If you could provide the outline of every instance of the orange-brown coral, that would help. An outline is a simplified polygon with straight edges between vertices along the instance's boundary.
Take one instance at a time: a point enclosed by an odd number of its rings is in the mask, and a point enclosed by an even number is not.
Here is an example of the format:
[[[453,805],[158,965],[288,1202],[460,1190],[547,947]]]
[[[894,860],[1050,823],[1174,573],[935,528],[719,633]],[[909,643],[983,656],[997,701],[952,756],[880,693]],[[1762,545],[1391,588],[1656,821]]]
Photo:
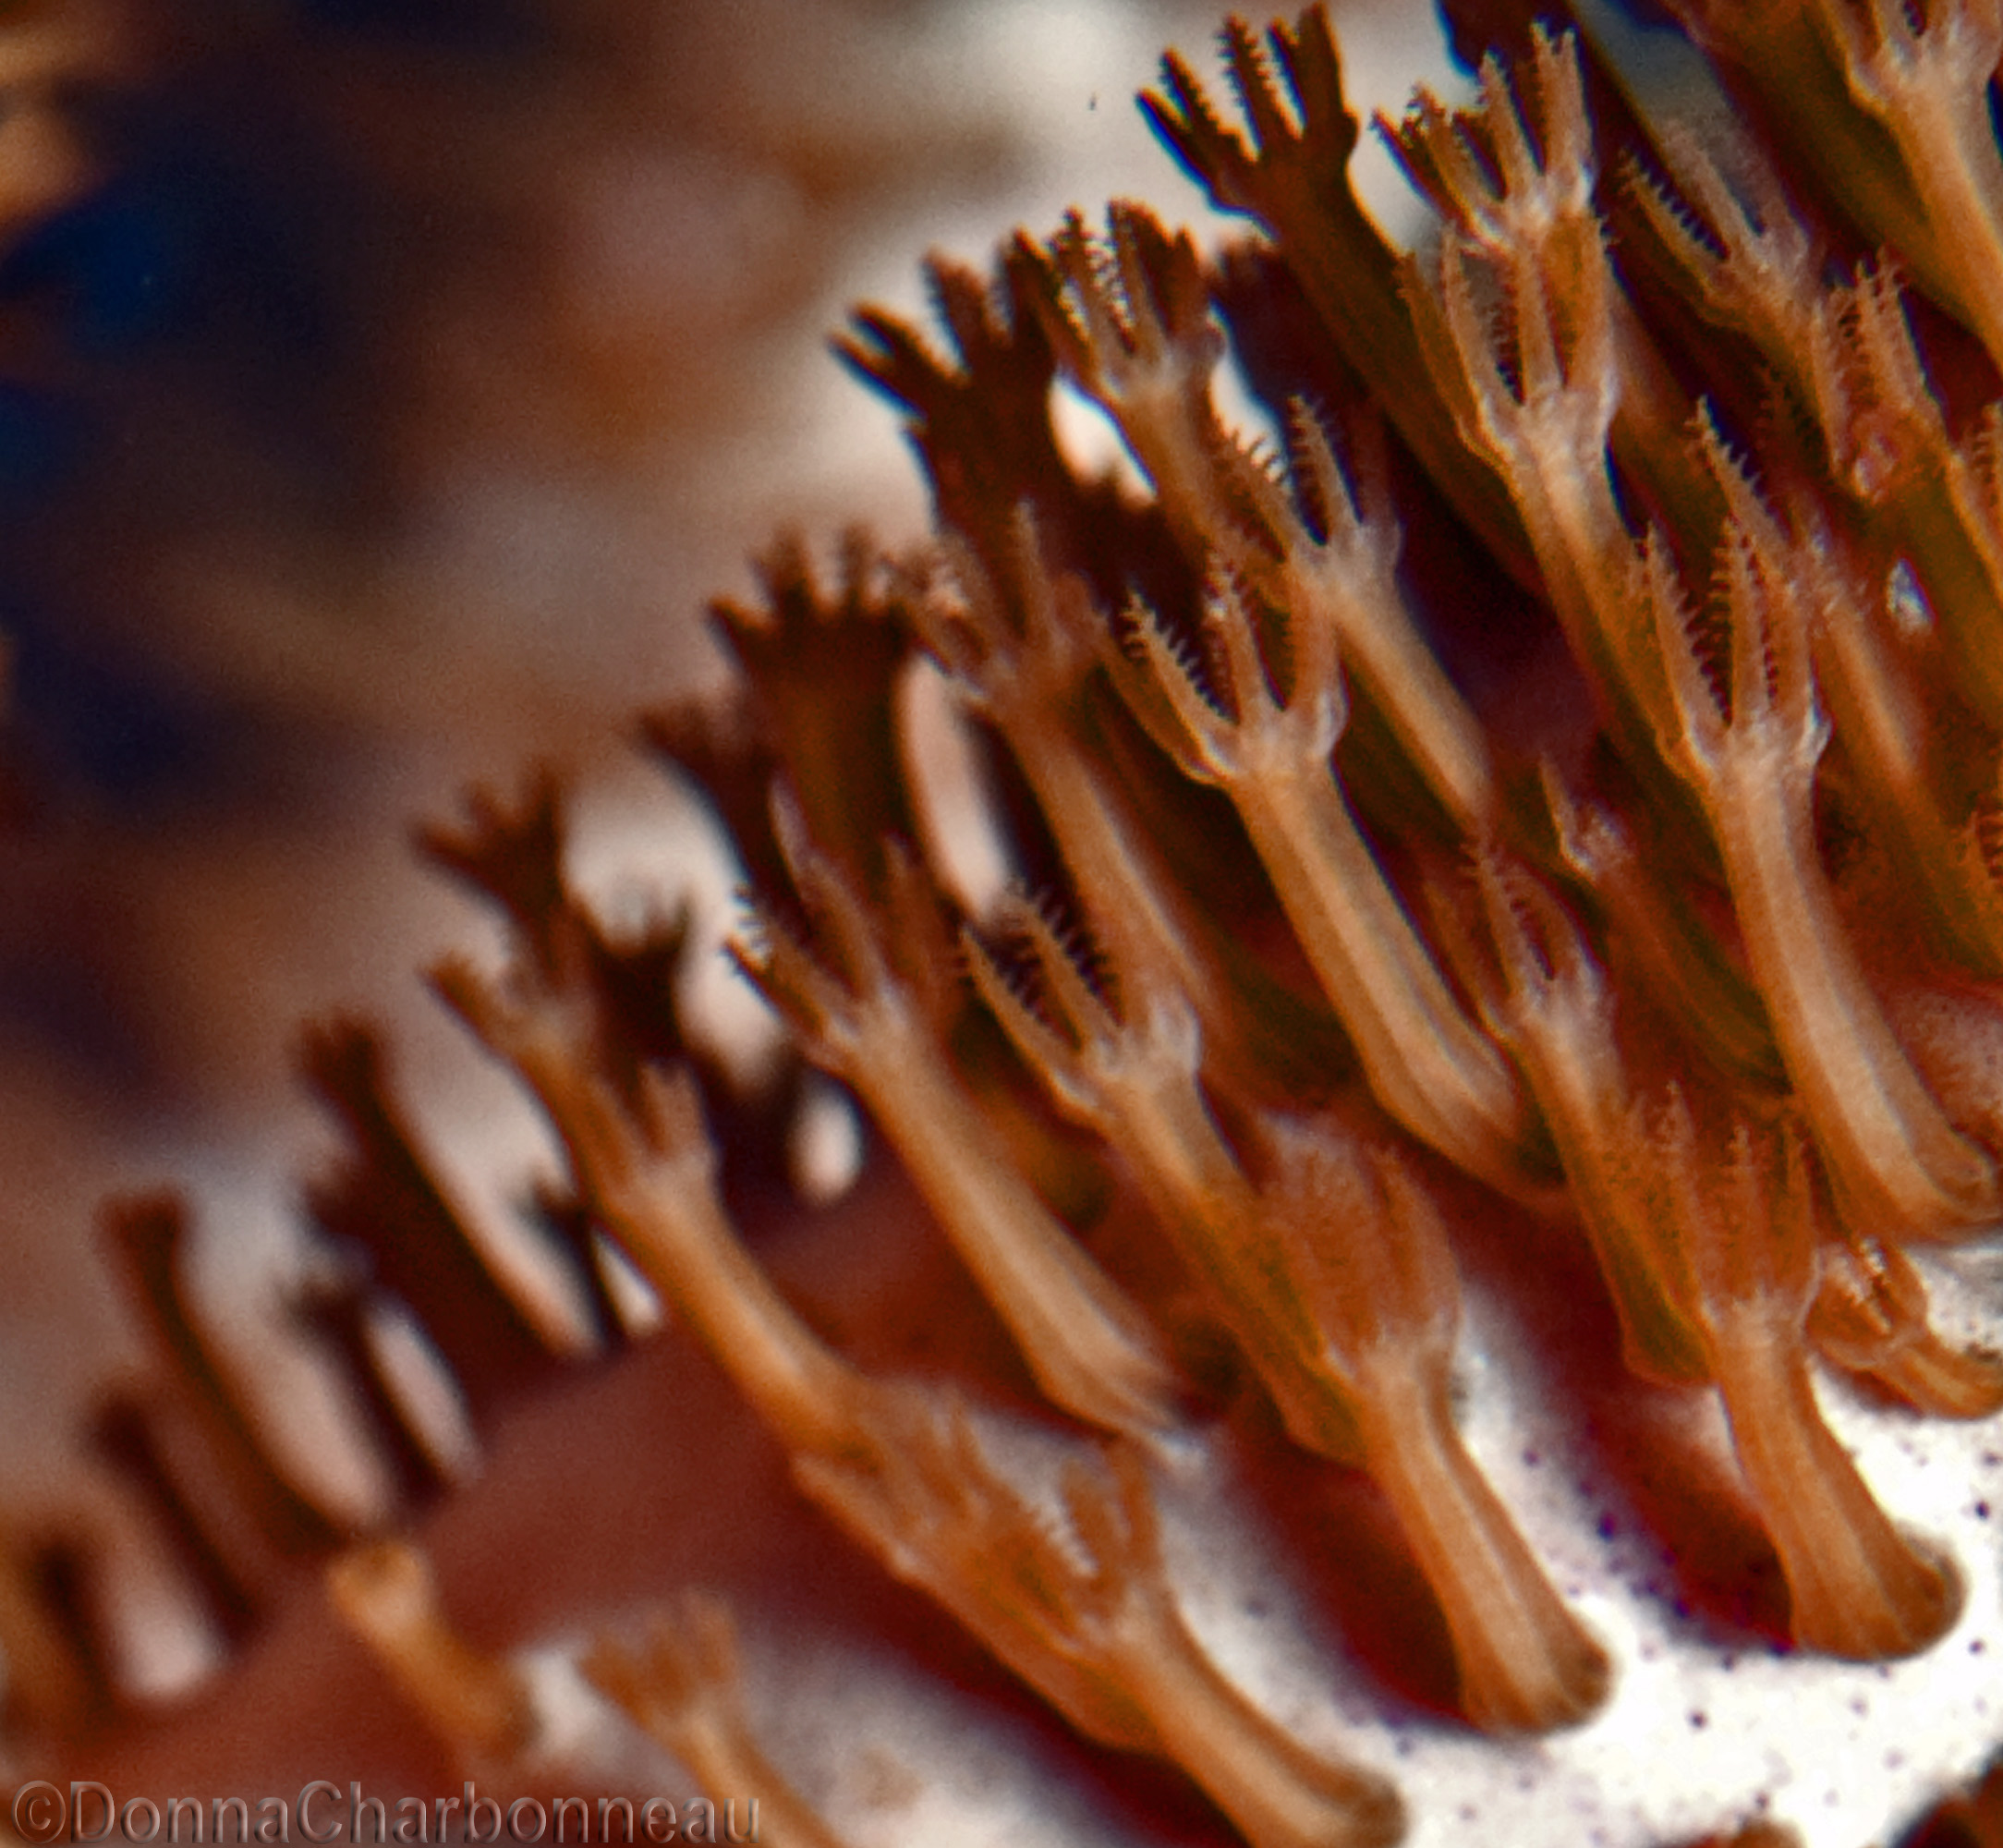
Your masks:
[[[1754,63],[1739,13],[1691,6],[1685,26],[1746,100],[1744,145],[1717,156],[1659,117],[1591,39],[1464,0],[1454,23],[1493,45],[1465,110],[1424,93],[1387,135],[1439,222],[1420,253],[1395,253],[1347,188],[1356,129],[1327,15],[1224,41],[1248,136],[1172,58],[1151,118],[1216,201],[1266,234],[1212,261],[1132,203],[1009,249],[996,288],[935,264],[948,355],[887,314],[861,316],[844,353],[904,410],[934,492],[940,542],[897,558],[853,540],[831,592],[795,547],[772,554],[764,608],[720,607],[733,688],[649,727],[735,833],[753,905],[734,951],[789,1038],[762,1111],[682,1017],[686,919],[614,929],[577,894],[553,784],[424,843],[505,917],[506,967],[450,959],[436,986],[542,1110],[566,1173],[542,1198],[546,1270],[588,1302],[596,1353],[625,1347],[633,1265],[778,1441],[796,1487],[1097,1745],[1178,1765],[1247,1841],[1278,1848],[1393,1841],[1433,1793],[1394,1790],[1383,1736],[1249,1679],[1204,1604],[1255,1560],[1291,1611],[1346,1608],[1392,1582],[1431,1631],[1420,1669],[1376,1660],[1377,1691],[1498,1732],[1580,1728],[1648,1674],[1649,1650],[1572,1587],[1563,1514],[1527,1530],[1505,1461],[1467,1440],[1455,1383],[1466,1296],[1491,1329],[1543,1315],[1538,1342],[1490,1336],[1489,1394],[1547,1377],[1565,1415],[1642,1429],[1715,1396],[1737,1477],[1714,1453],[1679,1518],[1746,1526],[1754,1635],[1863,1663],[1922,1656],[1969,1620],[1968,1560],[1902,1526],[1836,1434],[1817,1365],[1936,1418],[1985,1419],[2003,1408],[2003,1366],[1935,1317],[1930,1253],[1993,1234],[1999,1206],[1990,1064],[2003,571],[1989,246],[2003,191],[1986,100],[1997,25],[1982,5],[1772,7],[1778,59]],[[429,1328],[479,1429],[563,1361],[473,1253],[486,1243],[389,1092],[366,1029],[321,1037],[310,1067],[358,1150],[313,1210],[358,1267],[317,1300],[413,1495],[437,1489],[443,1443],[372,1345],[367,1309],[395,1294]],[[863,1325],[819,1329],[735,1224],[731,1167],[803,1093],[800,1059],[842,1080],[880,1136],[863,1185],[907,1177],[965,1270],[918,1267],[919,1329],[837,1291]],[[543,1778],[508,1674],[403,1589],[412,1554],[371,1552],[334,1568],[343,1608],[456,1749]],[[187,1410],[266,1552],[319,1552],[181,1299],[172,1206],[148,1203],[113,1220]],[[598,1646],[600,1690],[696,1764],[772,1767],[738,1707],[689,1685],[733,1678],[716,1606],[699,1605],[697,1645]],[[963,704],[983,784],[977,807],[1016,884],[1000,897],[955,877],[939,784],[908,723],[908,686],[929,658]],[[222,1611],[244,1592],[157,1443],[126,1418],[117,1452]],[[1051,422],[1060,385],[1098,405],[1126,444],[1140,490],[1074,466]],[[1275,1503],[1354,1489],[1379,1532],[1308,1548]],[[1216,382],[1230,351],[1278,438],[1232,427]],[[836,1832],[789,1781],[774,1808],[805,1841]],[[43,1710],[77,1700],[55,1637]],[[1876,239],[1889,254],[1847,274],[1824,254]],[[1654,1459],[1612,1453],[1637,1502]],[[21,1660],[49,1653],[20,1597]]]

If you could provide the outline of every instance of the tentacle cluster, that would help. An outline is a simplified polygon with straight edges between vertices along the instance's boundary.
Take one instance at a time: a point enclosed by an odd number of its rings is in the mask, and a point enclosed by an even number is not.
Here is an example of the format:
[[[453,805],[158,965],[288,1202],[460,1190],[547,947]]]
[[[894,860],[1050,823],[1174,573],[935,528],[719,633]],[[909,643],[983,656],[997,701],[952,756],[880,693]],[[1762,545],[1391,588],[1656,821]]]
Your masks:
[[[548,1214],[610,1350],[629,1332],[605,1281],[605,1245],[623,1249],[784,1448],[798,1488],[1100,1745],[1179,1764],[1258,1848],[1390,1842],[1403,1805],[1369,1757],[1310,1746],[1231,1679],[1187,1619],[1163,1531],[1172,1493],[1264,1439],[1368,1473],[1439,1607],[1463,1718],[1498,1732],[1578,1724],[1618,1687],[1621,1664],[1564,1597],[1460,1434],[1454,1399],[1463,1262],[1477,1221],[1521,1228],[1518,1263],[1571,1237],[1601,1277],[1626,1367],[1658,1390],[1716,1392],[1805,1648],[1876,1660],[1932,1647],[1961,1609],[1955,1564],[1888,1514],[1825,1421],[1814,1373],[1826,1366],[1941,1417],[2003,1409],[2003,1364],[1932,1324],[1927,1246],[1991,1234],[2003,1210],[2003,1110],[1978,1081],[2003,1003],[1997,788],[2003,748],[2002,189],[1987,92],[2001,43],[1993,0],[1673,3],[1746,116],[1737,151],[1631,113],[1588,40],[1498,0],[1448,6],[1495,45],[1466,109],[1425,93],[1384,132],[1440,223],[1424,261],[1391,252],[1346,186],[1355,123],[1326,14],[1223,39],[1241,130],[1177,57],[1144,106],[1183,164],[1269,243],[1214,261],[1135,203],[1008,248],[996,284],[941,261],[930,274],[950,351],[880,311],[862,312],[841,350],[905,416],[936,497],[937,542],[894,560],[852,536],[830,589],[792,543],[767,562],[763,602],[716,613],[738,673],[722,702],[648,727],[736,836],[749,895],[734,954],[805,1061],[848,1088],[991,1307],[1013,1362],[878,1371],[815,1328],[740,1236],[742,1157],[770,1131],[677,1014],[681,921],[621,939],[573,890],[555,782],[422,836],[427,852],[504,915],[506,964],[445,963],[435,986],[549,1117],[567,1169]],[[395,1097],[377,1038],[355,1024],[317,1033],[305,1064],[354,1147],[310,1206],[355,1256],[318,1315],[366,1372],[355,1303],[403,1295],[459,1375],[475,1416],[558,1357],[481,1260],[482,1237]],[[110,1222],[183,1416],[232,1471],[268,1544],[322,1552],[342,1538],[265,1457],[184,1295],[176,1208],[154,1200]],[[610,1698],[692,1764],[759,1766],[720,1606],[697,1601],[639,1646],[601,1643],[588,1672]],[[368,1552],[336,1569],[343,1607],[439,1723],[504,1750],[522,1724],[508,1681],[455,1649],[401,1554]],[[935,791],[902,717],[908,673],[929,657],[960,704],[1014,881],[985,911],[939,865]],[[104,1441],[172,1521],[218,1612],[246,1622],[258,1599],[187,1516],[144,1409],[123,1398]],[[1060,377],[1113,419],[1147,491],[1074,473],[1050,423]],[[1287,434],[1283,457],[1227,424],[1213,383],[1229,351]],[[9,1649],[41,1662],[32,1603],[0,1576]],[[785,1795],[788,1839],[833,1839],[799,1795]],[[406,1446],[413,1495],[445,1479],[421,1441]]]

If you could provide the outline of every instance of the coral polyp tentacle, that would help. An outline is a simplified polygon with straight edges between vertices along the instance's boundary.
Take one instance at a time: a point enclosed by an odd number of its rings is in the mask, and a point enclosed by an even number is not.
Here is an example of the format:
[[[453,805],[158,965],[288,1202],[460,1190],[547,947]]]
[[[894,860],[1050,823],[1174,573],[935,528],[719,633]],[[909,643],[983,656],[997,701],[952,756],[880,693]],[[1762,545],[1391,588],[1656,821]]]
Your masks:
[[[1609,1623],[1576,1595],[1580,1509],[1552,1495],[1531,1521],[1460,1394],[1519,1364],[1567,1429],[1717,1396],[1710,1472],[1738,1471],[1800,1647],[1866,1662],[1924,1651],[1959,1620],[1960,1568],[1880,1502],[1817,1397],[1818,1364],[1936,1418],[2003,1412],[2003,1359],[1961,1328],[1922,1245],[1992,1233],[2003,1204],[2003,169],[1991,116],[2003,0],[1669,0],[1745,112],[1741,146],[1621,102],[1593,39],[1489,0],[1449,0],[1457,24],[1499,34],[1463,108],[1426,91],[1379,132],[1438,220],[1417,254],[1395,250],[1350,188],[1357,130],[1327,11],[1221,39],[1234,123],[1172,55],[1145,108],[1175,158],[1265,239],[1216,253],[1131,201],[1010,241],[994,277],[935,258],[927,277],[943,339],[864,309],[838,349],[903,417],[931,488],[936,537],[894,556],[851,533],[826,584],[795,538],[764,557],[760,599],[714,606],[728,687],[649,728],[734,838],[747,894],[729,954],[771,1010],[781,1076],[761,1115],[681,1005],[699,906],[615,930],[577,889],[555,774],[419,835],[424,853],[503,914],[507,960],[445,959],[432,986],[548,1118],[564,1176],[536,1190],[595,1357],[638,1339],[602,1246],[617,1246],[784,1453],[792,1484],[883,1569],[926,1594],[1094,1745],[1179,1765],[1254,1848],[1389,1848],[1405,1800],[1304,1696],[1287,1724],[1235,1654],[1206,1573],[1280,1546],[1243,1487],[1341,1484],[1375,1512],[1329,1553],[1426,1589],[1435,1704],[1495,1732],[1571,1727],[1621,1696]],[[485,1429],[507,1392],[569,1365],[485,1260],[482,1233],[392,1091],[374,1030],[348,1024],[309,1036],[300,1062],[353,1146],[308,1211],[346,1251],[337,1283],[297,1293],[361,1386],[408,1503],[455,1486],[370,1345],[371,1311],[406,1297]],[[180,1206],[163,1198],[108,1217],[154,1351],[150,1379],[269,1550],[327,1555],[334,1600],[438,1732],[467,1752],[520,1757],[532,1729],[523,1678],[452,1633],[417,1551],[336,1520],[289,1477],[186,1287]],[[766,1781],[775,1829],[810,1845],[834,1833],[759,1749],[723,1607],[698,1596],[639,1641],[607,1635],[584,1666],[603,1695],[705,1777]],[[746,1160],[780,1201],[802,1100],[840,1087],[857,1111],[872,1239],[866,1289],[917,1315],[817,1300],[738,1221]],[[94,1433],[234,1635],[262,1615],[262,1581],[198,1521],[143,1388],[121,1381]],[[89,1654],[49,1632],[10,1533],[0,1575],[11,1703],[69,1726],[91,1698]],[[1060,437],[1061,387],[1107,416],[1135,468],[1090,474]],[[929,750],[918,696],[944,685],[965,751]],[[1227,359],[1271,421],[1232,428]],[[965,871],[963,823],[1001,871]],[[1466,1323],[1503,1336],[1467,1367]]]

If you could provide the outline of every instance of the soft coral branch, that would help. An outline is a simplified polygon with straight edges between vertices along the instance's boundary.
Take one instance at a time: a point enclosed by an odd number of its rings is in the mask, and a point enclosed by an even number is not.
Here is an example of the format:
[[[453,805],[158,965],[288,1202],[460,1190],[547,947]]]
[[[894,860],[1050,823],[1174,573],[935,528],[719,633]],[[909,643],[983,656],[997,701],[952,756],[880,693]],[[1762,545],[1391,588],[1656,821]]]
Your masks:
[[[1912,1655],[1938,1638],[1961,1609],[1961,1585],[1952,1566],[1898,1532],[1821,1416],[1810,1378],[1803,1328],[1814,1286],[1816,1240],[1811,1172],[1803,1138],[1790,1126],[1773,1142],[1738,1123],[1722,1164],[1703,1149],[1687,1107],[1678,1093],[1653,1127],[1634,1134],[1665,1189],[1662,1264],[1681,1279],[1731,1426],[1734,1446],[1790,1586],[1793,1631],[1802,1642],[1840,1656],[1869,1659]]]
[[[1139,1452],[1127,1444],[1069,1458],[1059,1479],[1060,1524],[994,1469],[964,1408],[898,1399],[869,1467],[814,1458],[802,1468],[803,1483],[904,1578],[922,1587],[1050,1697],[1088,1735],[1122,1749],[1151,1752],[1183,1764],[1235,1823],[1252,1848],[1383,1848],[1403,1835],[1403,1808],[1392,1788],[1373,1774],[1309,1750],[1272,1722],[1220,1675],[1184,1623],[1162,1562],[1152,1489]]]
[[[1353,1038],[1374,1092],[1390,1113],[1420,1137],[1500,1188],[1520,1190],[1536,1160],[1536,1119],[1509,1064],[1463,1011],[1357,826],[1329,761],[1348,715],[1335,632],[1326,612],[1298,611],[1291,640],[1291,683],[1283,698],[1274,688],[1244,594],[1228,579],[1209,600],[1208,622],[1228,678],[1232,710],[1221,709],[1156,620],[1142,611],[1138,634],[1146,667],[1112,649],[1108,654],[1137,712],[1159,713],[1156,699],[1164,698],[1171,718],[1164,736],[1191,776],[1221,787],[1236,806],[1311,966]]]
[[[1490,848],[1477,858],[1478,878],[1498,961],[1491,973],[1471,953],[1463,957],[1492,1025],[1514,1052],[1546,1115],[1579,1215],[1615,1302],[1627,1364],[1642,1376],[1674,1380],[1703,1377],[1703,1360],[1686,1312],[1664,1284],[1652,1259],[1654,1203],[1628,1155],[1623,1128],[1632,1105],[1629,1079],[1615,1036],[1615,994],[1574,919],[1527,869]]]
[[[1451,1408],[1451,1369],[1459,1307],[1458,1277],[1437,1206],[1402,1160],[1390,1149],[1366,1150],[1328,1123],[1268,1122],[1277,1175],[1263,1205],[1289,1279],[1301,1293],[1320,1343],[1317,1363],[1338,1379],[1357,1429],[1364,1465],[1384,1491],[1442,1608],[1453,1643],[1464,1705],[1475,1722],[1494,1731],[1543,1730],[1584,1720],[1601,1705],[1610,1686],[1611,1667],[1603,1648],[1560,1599],[1506,1508],[1464,1446]]]
[[[771,1760],[756,1738],[744,1698],[734,1623],[729,1606],[716,1594],[690,1590],[672,1608],[651,1613],[643,1642],[634,1647],[609,1634],[601,1635],[579,1664],[588,1682],[688,1769],[703,1791],[750,1793],[753,1834],[776,1848],[844,1848],[843,1840]]]
[[[1092,989],[1046,920],[1020,903],[1005,915],[1032,954],[1057,1025],[1045,1020],[977,941],[970,967],[984,996],[1065,1107],[1106,1136],[1135,1172],[1155,1214],[1272,1394],[1293,1438],[1322,1456],[1360,1460],[1383,1488],[1439,1600],[1451,1633],[1469,1717],[1496,1730],[1547,1729],[1579,1720],[1605,1696],[1607,1658],[1557,1597],[1503,1506],[1467,1454],[1451,1420],[1449,1383],[1459,1303],[1457,1273],[1433,1204],[1394,1156],[1366,1156],[1335,1121],[1252,1112],[1253,1167],[1222,1131],[1198,1082],[1199,1048],[1192,1016],[1159,982],[1123,1007]]]
[[[1173,53],[1164,58],[1162,91],[1142,96],[1142,108],[1164,142],[1223,211],[1246,213],[1264,225],[1351,365],[1363,376],[1398,379],[1402,384],[1385,403],[1404,442],[1505,568],[1527,583],[1536,571],[1501,482],[1458,441],[1451,412],[1438,392],[1427,388],[1420,346],[1397,285],[1397,258],[1351,190],[1346,172],[1360,129],[1344,96],[1340,58],[1325,6],[1269,29],[1264,44],[1242,18],[1228,19],[1222,37],[1227,70],[1250,128],[1249,139],[1223,123],[1188,66]]]
[[[949,541],[945,554],[957,596],[938,586],[912,600],[912,622],[966,706],[1002,732],[1055,837],[1068,874],[1094,915],[1106,918],[1111,946],[1122,963],[1136,970],[1167,970],[1184,987],[1199,1011],[1214,1055],[1229,1060],[1247,1055],[1244,1022],[1208,923],[1173,877],[1079,712],[1086,679],[1097,673],[1097,614],[1080,580],[1050,568],[1038,522],[1026,504],[1018,509],[1003,571],[990,572],[971,547]]]
[[[1729,715],[1702,668],[1679,591],[1657,551],[1647,578],[1669,675],[1675,718],[1662,736],[1663,749],[1700,795],[1726,867],[1750,965],[1768,1008],[1780,1051],[1847,1213],[1894,1236],[1939,1235],[1994,1220],[1998,1203],[1995,1170],[1985,1156],[1955,1130],[1898,1043],[1840,921],[1814,833],[1814,772],[1827,737],[1810,661],[1806,589],[1768,536],[1735,518],[1728,524],[1718,571],[1730,629]]]
[[[2003,10],[1992,0],[1928,0],[1922,21],[1907,0],[1815,0],[1810,11],[1840,57],[1853,98],[1887,128],[1899,148],[1952,290],[1953,305],[1981,337],[1993,360],[2003,367],[2003,166],[1990,111],[1990,84],[2003,53]]]
[[[740,960],[795,1027],[810,1057],[856,1089],[1016,1341],[1033,1374],[1054,1402],[1090,1422],[1116,1430],[1161,1432],[1180,1423],[1183,1390],[1174,1365],[1141,1311],[1087,1255],[1024,1179],[1000,1130],[981,1110],[954,1065],[924,997],[898,969],[894,959],[931,937],[935,973],[953,965],[935,900],[910,857],[892,849],[890,903],[878,912],[813,844],[789,830],[792,869],[817,928],[818,953],[774,918],[764,918],[760,943],[741,946]]]
[[[647,1074],[636,1104],[625,1105],[595,1072],[573,1007],[545,986],[499,990],[459,964],[441,971],[441,986],[479,1034],[519,1072],[549,1111],[596,1210],[791,1452],[797,1481],[897,1574],[924,1587],[1087,1733],[1119,1748],[1153,1753],[1180,1762],[1239,1824],[1254,1848],[1383,1848],[1402,1833],[1402,1805],[1379,1779],[1306,1751],[1225,1682],[1183,1625],[1160,1564],[1150,1490],[1137,1453],[1109,1469],[1097,1449],[1075,1448],[1062,1495],[1076,1549],[1053,1540],[1042,1512],[989,1461],[955,1389],[868,1378],[815,1337],[736,1240],[714,1189],[714,1162],[688,1078]]]
[[[1624,749],[1640,765],[1649,759],[1648,716],[1659,702],[1661,671],[1631,594],[1633,541],[1616,497],[1608,446],[1623,406],[1635,403],[1638,334],[1614,276],[1593,203],[1593,151],[1575,53],[1537,34],[1538,144],[1534,141],[1497,60],[1485,63],[1481,107],[1456,116],[1425,95],[1392,140],[1448,216],[1431,276],[1412,258],[1403,268],[1405,291],[1430,372],[1466,444],[1507,482],[1565,636]],[[1642,445],[1648,455],[1681,457],[1673,429],[1668,441]],[[1488,313],[1484,289],[1500,298],[1500,319]]]
[[[529,1747],[537,1727],[535,1709],[522,1675],[510,1664],[475,1650],[453,1627],[443,1610],[430,1562],[417,1547],[401,1540],[382,1540],[346,1551],[330,1562],[325,1577],[336,1612],[382,1664],[398,1688],[441,1736],[476,1763],[507,1764]]]
[[[1075,217],[1044,252],[1019,247],[1045,267],[1048,322],[1067,376],[1108,412],[1153,484],[1172,529],[1197,569],[1216,555],[1278,611],[1290,628],[1331,627],[1414,764],[1457,821],[1472,828],[1488,821],[1497,800],[1486,741],[1471,712],[1424,641],[1395,574],[1401,534],[1390,507],[1378,428],[1369,427],[1368,453],[1354,474],[1340,462],[1325,421],[1302,399],[1292,406],[1296,494],[1290,497],[1259,456],[1223,426],[1211,399],[1210,378],[1222,349],[1201,273],[1188,239],[1171,240],[1148,213],[1132,205],[1114,205],[1105,250],[1091,244]]]

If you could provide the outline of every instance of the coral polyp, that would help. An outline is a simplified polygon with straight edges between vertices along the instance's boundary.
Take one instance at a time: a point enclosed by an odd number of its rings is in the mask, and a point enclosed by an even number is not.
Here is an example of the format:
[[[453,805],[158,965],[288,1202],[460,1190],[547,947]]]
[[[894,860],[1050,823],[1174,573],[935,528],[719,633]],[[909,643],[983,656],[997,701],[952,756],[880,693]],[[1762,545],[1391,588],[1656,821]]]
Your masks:
[[[505,952],[441,963],[434,990],[545,1117],[562,1162],[537,1215],[608,1360],[640,1344],[634,1275],[771,1439],[811,1521],[929,1601],[1067,1728],[1134,1841],[1228,1825],[1255,1848],[1333,1848],[1487,1837],[1399,1762],[1414,1732],[1513,1766],[1663,1699],[1648,1624],[1799,1672],[1889,1673],[1981,1621],[1993,1574],[1905,1516],[1839,1434],[1860,1404],[1902,1429],[2003,1414],[2003,1360],[1933,1297],[2003,1217],[2003,175],[1990,108],[2003,31],[1993,0],[1671,4],[1733,127],[1700,136],[1608,52],[1597,10],[1443,0],[1476,85],[1374,125],[1431,213],[1415,249],[1395,248],[1351,189],[1357,121],[1328,12],[1221,36],[1238,120],[1175,55],[1143,109],[1232,228],[1213,249],[1131,201],[1007,244],[990,275],[932,260],[937,336],[882,310],[858,311],[837,351],[900,414],[930,490],[937,531],[911,546],[848,536],[831,577],[791,540],[765,558],[762,598],[715,606],[728,686],[648,715],[644,738],[729,835],[745,892],[731,954],[784,1041],[757,1088],[685,1013],[695,939],[686,912],[635,928],[594,910],[573,871],[563,782],[546,772],[419,832],[421,852],[499,917]],[[175,1406],[268,1552],[322,1560],[337,1611],[465,1763],[548,1781],[554,1723],[528,1672],[453,1631],[414,1522],[452,1477],[366,1321],[393,1295],[425,1326],[481,1430],[565,1371],[489,1263],[370,1027],[350,1022],[310,1036],[302,1063],[352,1149],[309,1204],[345,1264],[310,1307],[399,1477],[408,1534],[347,1533],[272,1465],[186,1299],[176,1202],[127,1202],[107,1220]],[[832,1843],[854,1826],[761,1731],[724,1599],[672,1583],[644,1626],[610,1609],[582,1662],[602,1739],[630,1720],[701,1781],[760,1784],[772,1840]],[[803,1214],[781,1175],[803,1100],[832,1080],[861,1116],[864,1181],[912,1201],[882,1302],[917,1300],[929,1338],[888,1335],[868,1292],[789,1283],[775,1226]],[[1675,1503],[1660,1571],[1625,1602],[1583,1582],[1584,1496],[1522,1507],[1526,1470],[1470,1429],[1506,1396],[1545,1405],[1638,1526]],[[248,1625],[260,1600],[189,1507],[143,1403],[106,1425],[218,1613]],[[73,1713],[65,1641],[30,1594],[0,1605],[21,1711]],[[1749,1773],[1701,1829],[1810,1827],[1781,1780]],[[920,680],[953,701],[972,784],[955,801],[912,714]],[[1349,1638],[1339,1700],[1297,1672],[1375,1600],[1401,1610]],[[1060,428],[1062,400],[1110,423],[1126,461],[1098,473]],[[977,832],[1005,870],[991,889],[964,878],[954,832]],[[1709,1433],[1681,1468],[1638,1450],[1669,1427]],[[1711,1528],[1742,1537],[1730,1571],[1679,1553]]]

